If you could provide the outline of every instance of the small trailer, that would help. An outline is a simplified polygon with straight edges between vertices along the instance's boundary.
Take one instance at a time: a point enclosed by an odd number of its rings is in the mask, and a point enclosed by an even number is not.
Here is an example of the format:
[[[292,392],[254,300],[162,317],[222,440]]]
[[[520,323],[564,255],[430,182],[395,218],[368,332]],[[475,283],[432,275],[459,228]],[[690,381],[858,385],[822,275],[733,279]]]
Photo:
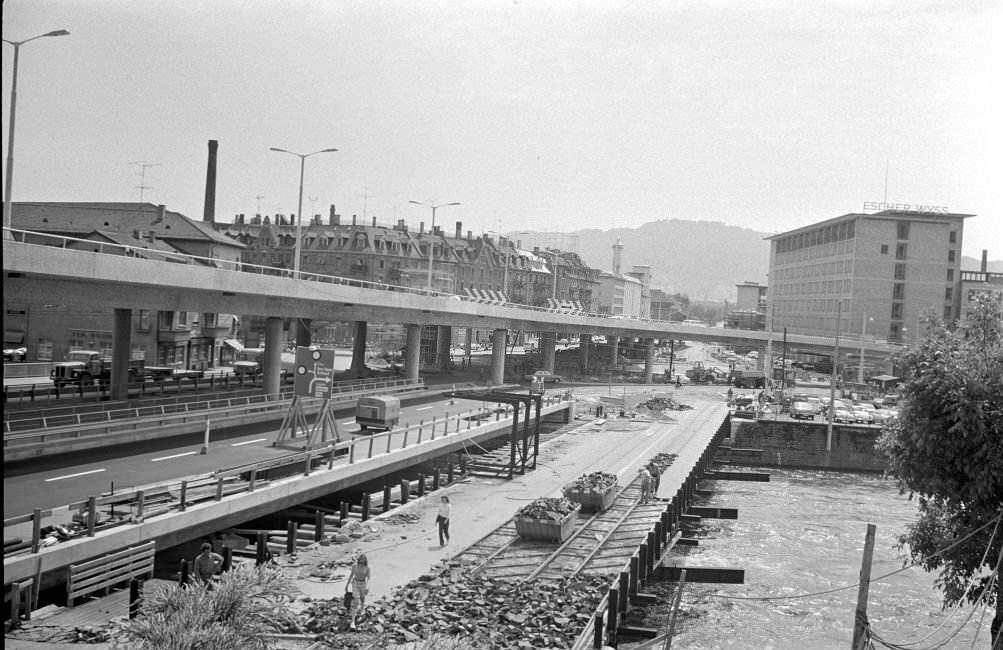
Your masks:
[[[396,397],[388,396],[359,397],[356,406],[356,421],[362,431],[370,429],[386,431],[391,429],[398,424],[400,416],[400,400]]]

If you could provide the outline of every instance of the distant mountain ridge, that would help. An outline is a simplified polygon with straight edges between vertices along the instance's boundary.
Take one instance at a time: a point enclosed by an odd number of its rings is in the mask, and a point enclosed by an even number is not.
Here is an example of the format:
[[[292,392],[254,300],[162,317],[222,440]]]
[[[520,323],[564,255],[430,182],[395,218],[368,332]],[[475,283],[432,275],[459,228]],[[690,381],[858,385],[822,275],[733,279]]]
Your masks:
[[[578,252],[589,266],[607,271],[612,271],[613,247],[619,237],[624,245],[621,272],[626,272],[636,265],[651,266],[652,286],[670,293],[683,293],[696,300],[735,300],[736,284],[746,281],[754,281],[765,284],[769,265],[769,243],[763,239],[769,234],[718,222],[703,222],[672,219],[646,223],[636,228],[588,229],[567,233],[578,238]]]
[[[683,293],[695,300],[736,300],[736,284],[748,281],[766,284],[769,265],[770,243],[764,239],[772,234],[717,222],[670,219],[646,223],[636,228],[586,229],[561,234],[578,237],[578,252],[589,266],[607,271],[612,271],[613,247],[619,237],[623,243],[622,271],[627,272],[635,265],[651,266],[652,286],[670,293]],[[962,270],[978,270],[982,261],[969,257],[962,257]],[[1003,272],[1003,261],[989,261],[989,272]],[[541,235],[557,234],[544,231]]]

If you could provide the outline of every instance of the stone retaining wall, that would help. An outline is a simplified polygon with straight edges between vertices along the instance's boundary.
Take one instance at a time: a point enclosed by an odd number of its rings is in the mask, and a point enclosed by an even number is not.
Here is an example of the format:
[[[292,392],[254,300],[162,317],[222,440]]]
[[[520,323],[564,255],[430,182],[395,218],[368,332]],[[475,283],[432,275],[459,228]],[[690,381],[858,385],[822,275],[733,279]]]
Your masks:
[[[732,446],[737,449],[763,449],[761,454],[753,454],[736,452],[731,454],[730,463],[739,465],[775,467],[794,467],[850,471],[883,472],[886,468],[885,459],[873,448],[882,429],[872,426],[833,425],[832,452],[826,452],[827,424],[823,423],[776,420],[743,421],[732,419]]]

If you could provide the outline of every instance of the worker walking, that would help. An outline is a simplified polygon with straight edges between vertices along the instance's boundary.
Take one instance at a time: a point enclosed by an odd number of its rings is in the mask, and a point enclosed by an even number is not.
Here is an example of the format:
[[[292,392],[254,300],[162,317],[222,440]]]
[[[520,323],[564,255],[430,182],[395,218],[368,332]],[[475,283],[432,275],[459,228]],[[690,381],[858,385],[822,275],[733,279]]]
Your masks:
[[[647,504],[651,496],[652,484],[652,477],[647,468],[642,467],[639,473],[641,478],[641,497],[640,504]]]

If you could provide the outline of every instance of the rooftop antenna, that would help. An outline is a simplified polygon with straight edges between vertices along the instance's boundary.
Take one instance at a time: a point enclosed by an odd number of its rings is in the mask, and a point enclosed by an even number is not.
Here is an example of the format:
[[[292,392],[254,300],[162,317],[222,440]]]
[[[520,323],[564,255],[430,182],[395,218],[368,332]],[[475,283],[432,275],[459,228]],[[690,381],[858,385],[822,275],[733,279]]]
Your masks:
[[[141,205],[144,201],[144,194],[146,189],[153,189],[153,187],[145,185],[145,175],[147,168],[161,166],[159,163],[150,163],[143,161],[135,161],[128,164],[133,165],[138,165],[141,169],[140,174],[141,178],[140,185],[134,187],[140,190],[140,195],[139,202]]]
[[[371,195],[369,193],[369,188],[365,186],[363,188],[364,191],[362,195],[364,200],[363,215],[363,220],[365,220],[367,215],[367,209],[368,199]]]
[[[261,200],[266,197],[263,195],[258,195],[255,197],[257,201],[257,210],[256,214],[260,215],[261,213]]]
[[[886,165],[884,183],[884,192],[883,203],[887,204],[888,177],[889,169],[889,162],[886,158]]]

